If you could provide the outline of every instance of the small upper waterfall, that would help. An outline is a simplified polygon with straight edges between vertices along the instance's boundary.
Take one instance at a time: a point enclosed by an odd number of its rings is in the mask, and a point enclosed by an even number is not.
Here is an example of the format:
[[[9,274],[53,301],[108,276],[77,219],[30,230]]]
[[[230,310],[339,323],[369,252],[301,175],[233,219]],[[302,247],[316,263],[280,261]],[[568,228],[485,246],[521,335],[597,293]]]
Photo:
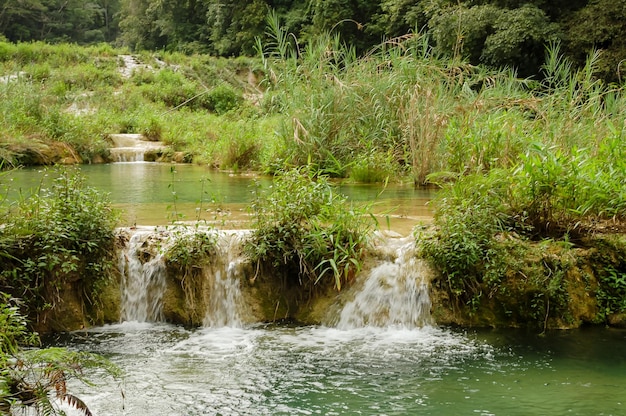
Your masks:
[[[122,278],[121,283],[122,300],[121,307],[121,318],[126,321],[151,322],[162,320],[162,299],[166,284],[166,268],[161,253],[150,244],[150,240],[153,236],[153,231],[143,231],[133,232],[126,246],[119,254],[119,267]]]
[[[146,140],[141,134],[110,134],[109,136],[113,143],[113,146],[110,150],[113,160],[117,162],[138,162],[151,160],[155,160],[155,155],[164,151],[166,147],[162,142]]]
[[[414,242],[412,238],[392,238],[386,237],[379,240],[377,248],[382,256],[382,260],[370,270],[362,272],[359,280],[351,290],[353,297],[344,304],[339,316],[331,319],[336,327],[340,329],[349,329],[370,326],[380,327],[399,326],[410,328],[421,327],[432,323],[430,312],[431,304],[428,289],[429,270],[425,262],[414,255]]]

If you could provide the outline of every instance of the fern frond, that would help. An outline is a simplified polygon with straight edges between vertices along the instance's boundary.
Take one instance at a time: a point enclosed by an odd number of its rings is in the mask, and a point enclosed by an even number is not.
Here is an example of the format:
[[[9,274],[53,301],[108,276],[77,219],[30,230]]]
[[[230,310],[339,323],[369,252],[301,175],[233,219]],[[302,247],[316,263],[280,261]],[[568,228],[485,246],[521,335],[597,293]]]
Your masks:
[[[85,403],[79,398],[71,394],[65,394],[62,398],[62,400],[66,401],[69,405],[80,411],[86,416],[93,416],[93,415]]]

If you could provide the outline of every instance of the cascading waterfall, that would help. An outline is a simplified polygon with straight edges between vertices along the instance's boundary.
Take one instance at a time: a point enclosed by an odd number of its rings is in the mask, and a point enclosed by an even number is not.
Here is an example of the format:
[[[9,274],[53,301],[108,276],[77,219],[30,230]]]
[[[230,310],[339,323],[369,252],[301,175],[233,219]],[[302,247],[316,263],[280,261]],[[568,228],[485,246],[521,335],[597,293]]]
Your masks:
[[[194,279],[186,281],[187,298],[186,309],[195,311],[205,327],[242,327],[250,315],[240,285],[251,265],[240,254],[243,241],[247,234],[242,231],[225,231],[189,229],[182,228],[175,232],[168,230],[133,230],[127,245],[120,255],[120,270],[122,274],[122,319],[128,321],[151,322],[163,320],[163,299],[169,279],[180,282],[183,277],[167,276],[168,271],[162,254],[173,241],[185,233],[202,232],[216,232],[217,242],[211,259],[194,272]],[[365,327],[389,327],[418,328],[432,323],[430,313],[431,304],[428,289],[429,267],[414,255],[414,240],[410,237],[381,236],[376,241],[375,266],[361,272],[354,285],[341,296],[343,304],[336,304],[327,321],[327,325],[342,329],[349,329]]]
[[[110,151],[112,157],[115,162],[143,162],[144,160],[145,149],[141,148],[111,148]]]
[[[244,304],[240,286],[240,278],[245,265],[243,260],[237,253],[244,233],[238,232],[224,232],[219,235],[217,247],[218,251],[217,257],[221,259],[212,273],[207,273],[206,277],[210,288],[208,295],[203,323],[204,327],[240,327],[244,324],[241,317]],[[211,271],[207,267],[204,272]]]
[[[414,255],[414,242],[412,238],[391,238],[387,237],[380,240],[378,248],[383,255],[382,262],[361,276],[362,281],[358,282],[353,289],[353,298],[346,303],[337,318],[331,320],[338,329],[350,329],[368,326],[380,327],[397,326],[409,328],[414,328],[432,324],[430,312],[431,304],[428,289],[429,270],[426,264]]]
[[[161,253],[157,250],[151,249],[149,240],[153,235],[153,231],[136,231],[131,236],[126,247],[119,253],[119,267],[122,278],[121,287],[122,296],[121,313],[122,321],[154,322],[162,320],[162,299],[166,284],[166,269]]]
[[[141,134],[110,134],[109,136],[113,143],[113,147],[109,150],[114,161],[119,162],[143,162],[146,158],[145,156],[147,152],[156,152],[165,150],[165,145],[161,142],[157,142],[145,140]]]
[[[167,284],[167,269],[163,253],[179,234],[151,229],[132,230],[128,243],[119,254],[119,267],[122,278],[121,292],[122,296],[121,317],[123,321],[158,322],[163,320],[163,299]],[[201,280],[196,289],[201,291],[205,308],[203,321],[203,325],[209,327],[241,327],[243,322],[241,310],[245,308],[239,284],[245,264],[238,254],[243,232],[220,232],[212,261],[201,269]],[[199,232],[194,229],[187,232]]]

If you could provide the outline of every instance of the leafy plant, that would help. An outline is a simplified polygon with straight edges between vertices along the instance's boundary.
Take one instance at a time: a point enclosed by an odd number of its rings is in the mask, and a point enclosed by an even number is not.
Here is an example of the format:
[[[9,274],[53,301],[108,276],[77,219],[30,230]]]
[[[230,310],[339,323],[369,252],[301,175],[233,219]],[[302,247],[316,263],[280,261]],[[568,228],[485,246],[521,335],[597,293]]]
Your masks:
[[[317,175],[309,168],[300,168],[282,172],[275,180],[271,190],[264,192],[258,188],[252,207],[254,217],[253,232],[244,249],[253,261],[261,264],[269,264],[281,270],[290,284],[312,289],[313,284],[331,282],[338,291],[352,278],[361,265],[362,257],[367,245],[368,235],[372,228],[371,218],[366,216],[365,210],[347,206],[345,198],[336,192],[326,176]]]
[[[121,371],[109,361],[100,356],[84,352],[76,352],[61,348],[24,348],[38,345],[39,341],[37,334],[28,331],[26,320],[19,312],[16,300],[0,292],[0,365],[0,411],[10,414],[12,410],[25,409],[34,409],[37,415],[61,415],[65,414],[58,406],[60,402],[64,402],[87,416],[92,414],[87,405],[78,397],[68,392],[68,381],[75,379],[89,385],[93,385],[89,379],[83,374],[83,370],[89,368],[97,368],[107,375],[116,378],[121,378]]]
[[[216,114],[221,115],[239,107],[243,102],[243,97],[230,86],[227,84],[220,84],[208,92],[206,98],[208,109],[214,111]]]
[[[211,256],[215,251],[217,240],[217,234],[211,230],[204,231],[196,228],[189,229],[177,227],[174,230],[172,238],[173,242],[167,246],[164,255],[165,261],[170,265],[175,266],[181,270],[186,271],[195,267],[199,267],[204,263],[210,260]]]
[[[83,177],[69,169],[49,171],[51,183],[47,186],[43,182],[33,195],[26,197],[11,209],[0,232],[0,248],[2,268],[0,272],[0,284],[3,290],[23,298],[30,315],[41,312],[58,302],[58,288],[71,281],[76,281],[86,302],[91,303],[97,302],[100,290],[107,281],[113,263],[114,229],[118,218],[106,198],[94,189],[85,186]]]
[[[600,237],[595,242],[596,249],[591,257],[594,261],[595,268],[594,272],[598,279],[597,295],[599,310],[598,320],[605,323],[611,315],[618,314],[626,312],[626,263],[623,256],[626,252],[626,245],[622,237]]]
[[[486,281],[496,283],[503,277],[501,268],[497,267],[503,254],[495,239],[497,235],[505,233],[513,229],[514,224],[509,216],[506,196],[508,180],[504,171],[492,171],[492,176],[473,175],[462,178],[442,191],[437,198],[437,210],[435,216],[437,227],[433,234],[417,235],[417,241],[423,255],[431,261],[444,277],[448,290],[452,296],[463,304],[471,304],[476,302],[476,298],[481,296],[483,288],[482,283]]]

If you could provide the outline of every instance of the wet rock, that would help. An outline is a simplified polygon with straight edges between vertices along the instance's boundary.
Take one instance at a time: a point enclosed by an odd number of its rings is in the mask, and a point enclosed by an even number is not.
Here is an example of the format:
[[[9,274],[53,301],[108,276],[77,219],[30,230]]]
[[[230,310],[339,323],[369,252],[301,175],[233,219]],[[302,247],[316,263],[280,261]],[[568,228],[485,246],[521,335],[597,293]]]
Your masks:
[[[626,313],[619,313],[617,314],[613,314],[608,317],[608,321],[609,325],[615,327],[619,328],[626,329]]]
[[[15,145],[9,149],[16,154],[16,160],[17,164],[26,166],[39,165],[66,164],[64,165],[79,164],[83,162],[80,156],[69,144],[60,142],[53,142],[48,144],[44,144],[35,140],[30,143]]]

